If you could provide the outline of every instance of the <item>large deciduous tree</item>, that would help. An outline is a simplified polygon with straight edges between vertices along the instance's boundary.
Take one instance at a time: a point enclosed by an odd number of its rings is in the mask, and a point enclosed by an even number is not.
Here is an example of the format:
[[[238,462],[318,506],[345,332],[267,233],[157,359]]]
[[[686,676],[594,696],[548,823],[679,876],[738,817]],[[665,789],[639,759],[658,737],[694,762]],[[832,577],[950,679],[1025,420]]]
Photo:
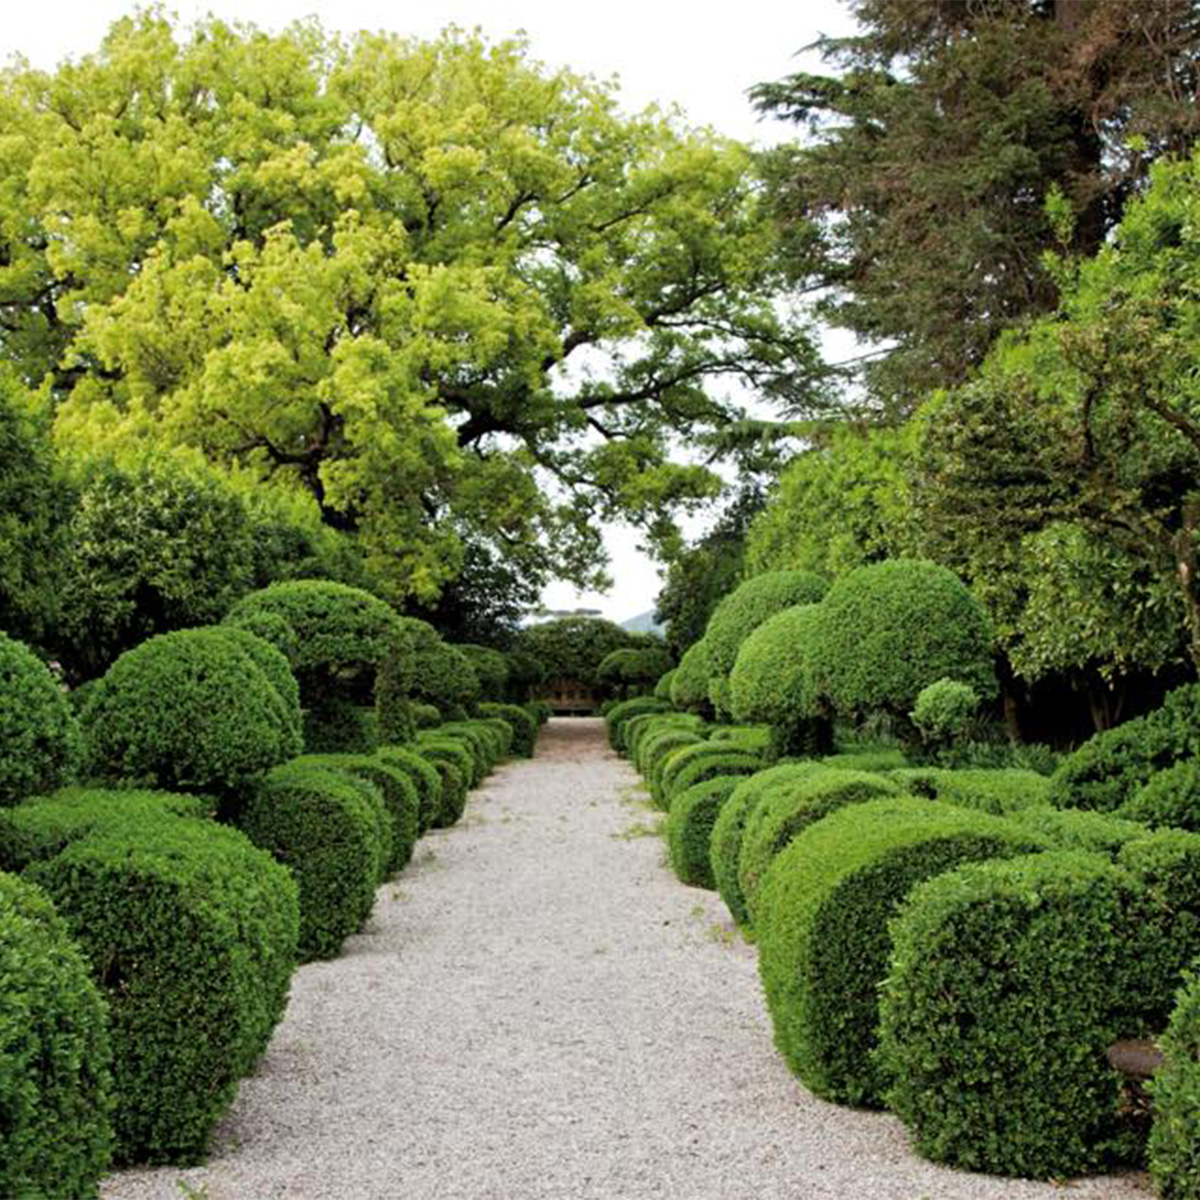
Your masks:
[[[99,51],[50,75],[17,66],[0,77],[0,352],[30,381],[49,379],[58,402],[57,437],[64,447],[100,448],[134,439],[198,446],[210,457],[310,491],[333,526],[354,530],[396,595],[431,596],[459,568],[463,537],[493,545],[533,574],[553,568],[583,580],[597,561],[596,519],[619,512],[664,536],[671,507],[711,494],[716,480],[706,469],[670,462],[671,440],[721,427],[737,414],[721,397],[731,377],[803,408],[819,391],[819,362],[804,328],[781,319],[773,302],[784,281],[748,151],[658,112],[623,116],[613,87],[534,63],[522,41],[493,43],[454,30],[428,44],[381,34],[341,41],[306,23],[275,36],[209,19],[185,35],[153,12],[115,24]]]
[[[1055,221],[1044,202],[1054,194],[1060,215],[1071,217],[1073,252],[1094,254],[1157,158],[1188,149],[1200,131],[1200,4],[1195,0],[1159,0],[1144,5],[1123,0],[849,0],[862,28],[856,36],[816,42],[833,74],[799,74],[755,89],[759,108],[806,125],[811,136],[772,155],[776,208],[789,235],[795,276],[809,286],[825,289],[824,311],[831,320],[884,347],[866,371],[877,401],[906,411],[930,386],[956,386],[980,363],[997,334],[1028,315],[1050,311],[1058,300],[1055,279],[1041,264],[1041,253],[1056,243]]]

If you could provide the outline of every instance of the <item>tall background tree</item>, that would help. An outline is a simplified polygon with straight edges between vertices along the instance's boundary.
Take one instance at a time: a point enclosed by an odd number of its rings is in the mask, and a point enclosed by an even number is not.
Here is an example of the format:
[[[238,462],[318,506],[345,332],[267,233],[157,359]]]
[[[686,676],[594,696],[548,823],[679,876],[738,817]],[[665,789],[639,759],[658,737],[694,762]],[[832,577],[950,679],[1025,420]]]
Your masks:
[[[183,32],[153,11],[115,24],[99,51],[50,75],[15,65],[0,79],[0,354],[30,383],[49,382],[57,407],[55,438],[69,456],[137,442],[199,448],[211,460],[311,494],[330,526],[357,534],[372,569],[395,597],[428,600],[462,568],[465,545],[486,546],[534,581],[551,572],[586,582],[600,559],[599,520],[621,513],[660,540],[672,537],[671,513],[714,493],[711,471],[671,457],[674,442],[723,427],[740,414],[711,384],[733,377],[801,408],[821,400],[822,371],[806,327],[780,317],[784,273],[749,151],[657,112],[623,116],[614,88],[533,62],[524,43],[452,32],[429,44],[381,34],[341,41],[307,22],[276,36],[211,20]]]
[[[996,335],[1020,320],[1054,308],[1058,284],[1041,259],[1067,227],[1073,254],[1096,253],[1155,159],[1187,151],[1200,131],[1200,4],[1184,0],[850,0],[862,30],[854,37],[817,41],[831,74],[798,74],[754,89],[760,110],[804,125],[808,136],[771,154],[769,161],[775,210],[788,239],[794,279],[805,288],[822,290],[824,317],[878,346],[864,371],[875,406],[903,415],[932,387],[957,385],[982,361]]]

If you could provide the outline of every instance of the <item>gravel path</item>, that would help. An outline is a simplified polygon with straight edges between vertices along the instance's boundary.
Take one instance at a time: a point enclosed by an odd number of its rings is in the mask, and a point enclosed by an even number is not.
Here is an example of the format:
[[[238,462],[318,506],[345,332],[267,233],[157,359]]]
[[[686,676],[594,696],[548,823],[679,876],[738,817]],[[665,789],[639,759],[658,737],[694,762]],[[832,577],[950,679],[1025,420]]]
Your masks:
[[[1065,1187],[966,1175],[926,1164],[909,1153],[901,1125],[891,1116],[845,1110],[814,1099],[791,1077],[773,1048],[752,949],[731,935],[718,897],[679,884],[664,864],[664,843],[651,833],[660,816],[646,808],[633,771],[609,752],[598,720],[559,719],[544,729],[537,760],[504,766],[472,797],[465,820],[454,830],[427,835],[404,876],[380,890],[372,921],[336,961],[306,966],[295,975],[289,1011],[255,1077],[245,1080],[206,1167],[121,1173],[108,1178],[105,1200],[273,1200],[639,1200],[650,1197],[692,1200],[1034,1200],[1069,1197],[1146,1200],[1152,1189],[1140,1174],[1078,1181]]]

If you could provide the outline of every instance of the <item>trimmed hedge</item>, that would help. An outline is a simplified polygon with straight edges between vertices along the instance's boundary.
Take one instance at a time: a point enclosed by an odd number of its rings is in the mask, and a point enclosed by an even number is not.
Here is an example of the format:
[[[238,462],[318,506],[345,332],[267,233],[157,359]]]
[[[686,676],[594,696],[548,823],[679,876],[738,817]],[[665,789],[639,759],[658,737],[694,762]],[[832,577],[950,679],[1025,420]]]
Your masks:
[[[375,755],[387,765],[405,773],[416,788],[419,800],[418,819],[418,835],[423,834],[432,826],[441,808],[443,783],[441,772],[423,756],[410,746],[384,746]]]
[[[82,717],[90,770],[98,779],[176,790],[230,790],[300,751],[297,714],[280,695],[254,657],[243,649],[243,637],[218,626],[159,635],[122,654],[92,691]]]
[[[345,938],[358,931],[370,913],[384,864],[383,819],[378,807],[347,776],[330,769],[295,760],[276,768],[240,797],[231,821],[255,843],[290,869],[298,884],[300,912],[298,951],[303,961],[335,956]]]
[[[654,766],[664,753],[680,745],[693,744],[703,739],[702,724],[699,719],[690,715],[667,713],[632,718],[626,725],[625,733],[631,760],[642,775],[648,779]],[[676,735],[682,734],[682,740],[676,740]]]
[[[786,609],[814,605],[821,601],[829,587],[827,581],[812,572],[787,570],[764,573],[747,580],[720,601],[709,619],[704,638],[707,648],[708,696],[719,712],[730,713],[732,698],[729,679],[744,643],[765,621]],[[738,719],[760,720],[765,718],[756,716]]]
[[[81,742],[78,722],[68,700],[46,665],[23,644],[0,632],[0,807],[14,804],[28,796],[50,791],[69,779],[80,758]]]
[[[665,798],[668,811],[672,808],[680,794],[698,784],[719,776],[750,776],[763,769],[764,764],[761,755],[748,751],[725,747],[721,744],[709,742],[712,753],[695,756],[671,774],[668,793]]]
[[[539,721],[522,706],[511,704],[483,702],[476,707],[480,717],[499,718],[507,723],[512,731],[511,751],[515,755],[525,758],[533,758],[539,730]]]
[[[672,667],[671,669],[666,671],[658,680],[655,684],[652,695],[669,703],[671,702],[671,688],[675,675],[676,668]]]
[[[301,709],[298,684],[287,657],[274,644],[246,628],[235,625],[221,625],[221,634],[231,640],[255,662],[282,700],[289,720],[293,725],[298,737],[302,735]],[[264,618],[270,614],[261,614]]]
[[[679,880],[688,885],[713,890],[717,887],[711,867],[710,844],[713,827],[722,808],[742,780],[742,776],[720,776],[692,786],[676,797],[666,823],[666,833],[671,864]]]
[[[1033,771],[1014,769],[976,769],[912,768],[906,767],[898,770],[888,769],[890,777],[911,794],[934,798],[960,806],[998,815],[1013,813],[1030,808],[1045,808],[1049,806],[1049,780]]]
[[[779,784],[767,792],[748,814],[738,859],[738,882],[750,925],[755,925],[758,892],[769,868],[778,854],[807,827],[844,806],[900,794],[900,789],[885,777],[869,773],[832,768],[823,768],[800,779]]]
[[[1035,833],[1057,848],[1087,851],[1115,857],[1126,844],[1146,837],[1149,831],[1146,826],[1100,813],[1070,810],[1064,811],[1043,807],[1035,807],[1011,813],[1009,818],[1019,826]]]
[[[703,732],[691,732],[676,729],[672,734],[645,739],[643,757],[647,764],[645,775],[653,803],[658,807],[665,810],[669,808],[665,787],[665,776],[677,757],[685,751],[690,752],[699,747],[709,745]]]
[[[418,750],[427,754],[434,749],[443,757],[450,757],[461,773],[468,790],[478,785],[487,770],[481,761],[479,746],[464,736],[444,733],[445,726],[441,726],[436,730],[422,733],[415,746]]]
[[[753,809],[772,788],[805,778],[822,770],[816,763],[804,762],[780,764],[760,771],[740,783],[721,810],[714,825],[710,841],[710,859],[714,881],[719,893],[737,924],[744,929],[749,926],[749,916],[741,890],[738,871],[741,847],[747,821]]]
[[[826,766],[855,770],[861,770],[876,773],[900,771],[911,767],[911,762],[900,749],[893,748],[850,750],[824,756],[820,760]]]
[[[435,729],[442,721],[442,715],[436,706],[420,703],[412,703],[411,710],[416,730]]]
[[[739,649],[729,680],[730,711],[737,721],[762,722],[788,732],[781,740],[793,741],[802,740],[806,726],[822,719],[820,696],[815,689],[810,661],[810,646],[820,619],[820,606],[811,603],[786,608],[769,617],[750,633]],[[814,730],[814,746],[818,736]]]
[[[815,689],[843,715],[858,716],[881,710],[905,720],[922,689],[941,678],[950,678],[971,686],[982,699],[996,695],[991,628],[986,612],[959,578],[946,568],[927,561],[894,559],[858,568],[839,578],[821,603],[818,627],[807,645]]]
[[[439,771],[442,777],[441,805],[432,824],[432,828],[447,828],[458,822],[464,812],[473,771],[473,758],[470,751],[459,741],[451,739],[424,738],[414,745],[414,750]]]
[[[702,638],[685,651],[672,679],[670,687],[670,702],[675,708],[700,713],[710,712],[709,687],[710,666],[706,639]]]
[[[459,715],[464,706],[474,703],[479,695],[479,679],[465,653],[445,642],[430,624],[415,618],[400,618],[405,640],[390,649],[391,659],[382,664],[381,669],[387,671],[401,671],[415,701],[435,707],[443,716],[452,717]],[[404,656],[404,662],[395,662],[396,653]]]
[[[880,1005],[880,1063],[890,1078],[886,1099],[912,1132],[919,1153],[960,1168],[1026,1177],[1053,1178],[1080,1174],[1136,1155],[1141,1138],[1123,1101],[1123,1077],[1107,1062],[1105,1050],[1120,1037],[1138,1036],[1127,1015],[1138,986],[1131,946],[1147,935],[1138,929],[1139,899],[1134,879],[1098,855],[1064,852],[969,865],[916,887],[893,924],[893,954]]]
[[[888,922],[915,884],[968,861],[1035,852],[1043,843],[999,818],[907,796],[849,805],[808,827],[777,856],[762,885],[757,904],[760,974],[778,1046],[790,1068],[820,1097],[857,1106],[878,1106],[883,1100],[883,1079],[874,1056],[878,1018],[878,988],[885,975],[890,951]]]
[[[1113,813],[1132,798],[1155,774],[1181,760],[1200,757],[1200,684],[1190,684],[1170,692],[1158,710],[1096,735],[1060,763],[1051,778],[1051,803],[1058,807],[1075,807]]]
[[[420,799],[416,785],[404,769],[387,761],[379,755],[329,754],[306,756],[293,761],[299,764],[306,764],[349,773],[367,780],[378,788],[386,807],[390,826],[390,853],[384,865],[384,878],[397,874],[410,860],[420,831]]]
[[[109,1008],[116,1107],[114,1115],[115,1161],[188,1165],[202,1160],[214,1128],[235,1095],[238,1079],[251,1071],[283,1013],[295,960],[298,916],[296,885],[289,873],[236,831],[207,822],[178,819],[146,821],[133,814],[69,845],[59,856],[32,864],[26,876],[44,888],[84,953]]]
[[[401,619],[389,605],[364,590],[328,580],[303,579],[278,582],[243,597],[230,610],[225,621],[239,626],[268,614],[282,620],[295,637],[279,647],[286,655],[291,647],[295,673],[299,680],[304,704],[309,707],[322,699],[334,674],[368,667],[372,672],[399,634]]]
[[[1151,1083],[1154,1107],[1154,1119],[1149,1142],[1149,1167],[1159,1195],[1164,1200],[1193,1200],[1200,1195],[1200,975],[1191,974],[1181,992],[1165,1034],[1158,1041],[1166,1059]]]
[[[40,891],[15,877],[0,873],[0,1074],[0,1195],[16,1198],[60,1197],[64,1200],[92,1200],[111,1156],[111,1058],[105,1007],[82,954],[71,940],[66,926]]]
[[[671,705],[652,696],[640,696],[616,704],[606,715],[610,745],[619,753],[624,753],[626,749],[622,730],[623,723],[633,717],[646,714],[666,712],[670,711]]]
[[[495,732],[479,723],[469,721],[446,722],[436,730],[436,737],[445,740],[456,740],[468,749],[471,759],[471,786],[475,787],[483,782],[500,756],[500,744]],[[421,741],[427,740],[423,735]]]
[[[176,817],[208,817],[210,804],[202,797],[150,791],[74,787],[0,811],[0,871],[21,872],[32,863],[55,857],[73,843],[110,825],[126,823],[145,824]]]
[[[1195,760],[1184,760],[1157,772],[1115,811],[1118,817],[1139,822],[1152,827],[1169,827],[1200,832],[1200,770]]]

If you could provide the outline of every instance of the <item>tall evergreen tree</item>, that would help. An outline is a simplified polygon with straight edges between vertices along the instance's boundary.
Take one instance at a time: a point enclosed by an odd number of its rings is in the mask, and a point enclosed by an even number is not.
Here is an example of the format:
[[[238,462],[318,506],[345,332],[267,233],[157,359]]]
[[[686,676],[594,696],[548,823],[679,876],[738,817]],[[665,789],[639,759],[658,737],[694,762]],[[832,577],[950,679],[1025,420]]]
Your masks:
[[[1190,0],[849,0],[862,31],[851,38],[822,38],[816,45],[833,74],[800,74],[754,89],[758,108],[807,126],[808,140],[773,152],[769,159],[775,207],[790,239],[794,276],[807,287],[825,290],[825,316],[882,348],[865,371],[875,401],[901,413],[931,387],[957,384],[981,360],[997,334],[1026,316],[1051,310],[1058,299],[1055,282],[1041,258],[1064,235],[1073,253],[1094,254],[1157,158],[1187,150],[1200,131],[1200,2]]]

